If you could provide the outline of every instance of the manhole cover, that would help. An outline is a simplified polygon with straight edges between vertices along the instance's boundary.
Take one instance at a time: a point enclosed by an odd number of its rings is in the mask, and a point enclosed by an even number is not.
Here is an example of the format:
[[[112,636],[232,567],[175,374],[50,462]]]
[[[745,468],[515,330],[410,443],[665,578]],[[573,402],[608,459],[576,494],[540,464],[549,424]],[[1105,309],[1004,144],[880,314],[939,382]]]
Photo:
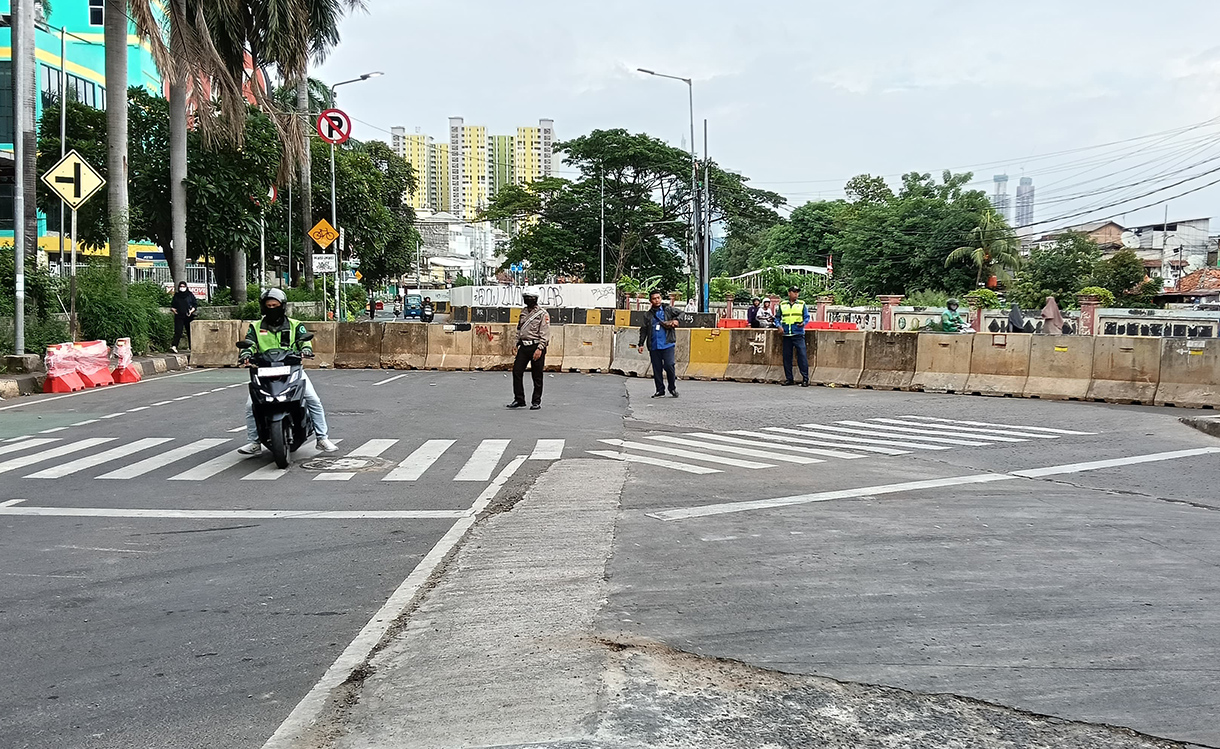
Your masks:
[[[307,470],[347,472],[373,471],[387,468],[391,462],[379,458],[369,457],[344,457],[338,458],[316,457],[302,463],[302,468]]]

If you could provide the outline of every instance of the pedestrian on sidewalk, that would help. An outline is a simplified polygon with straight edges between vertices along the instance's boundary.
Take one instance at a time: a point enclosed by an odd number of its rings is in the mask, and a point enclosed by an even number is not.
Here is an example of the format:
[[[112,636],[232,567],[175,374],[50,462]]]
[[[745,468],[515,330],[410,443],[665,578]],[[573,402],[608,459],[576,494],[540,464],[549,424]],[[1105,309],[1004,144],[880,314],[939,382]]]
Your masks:
[[[1043,321],[1042,333],[1049,335],[1063,335],[1064,322],[1061,311],[1054,297],[1049,295],[1041,312],[1041,317]]]
[[[1007,332],[1016,333],[1020,333],[1025,332],[1025,321],[1019,304],[1013,301],[1008,317],[1008,323]]]
[[[808,306],[799,299],[800,287],[793,286],[788,289],[788,301],[779,303],[779,315],[775,322],[782,332],[783,365],[786,379],[781,385],[790,386],[796,384],[794,380],[792,359],[795,354],[802,379],[801,387],[809,387],[809,377],[805,328],[810,319]]]
[[[751,301],[751,305],[747,310],[747,320],[750,328],[758,328],[763,327],[758,319],[757,315],[761,308],[760,305],[761,299],[757,297],[753,297]]]
[[[649,351],[656,390],[652,398],[665,397],[665,379],[668,383],[668,394],[677,399],[675,361],[676,333],[680,313],[671,306],[663,305],[661,292],[655,291],[650,294],[650,309],[645,312],[645,319],[639,330],[639,341],[637,348],[641,353],[646,345]]]
[[[190,324],[197,313],[198,303],[196,298],[189,288],[186,282],[180,282],[171,301],[171,310],[173,314],[175,331],[170,351],[178,354],[178,346],[185,333],[188,349],[191,345]]]
[[[550,331],[549,315],[545,309],[538,306],[538,293],[533,289],[526,289],[522,294],[524,305],[516,330],[516,356],[513,368],[513,382],[514,400],[507,406],[510,410],[526,406],[523,379],[526,368],[530,367],[533,383],[533,389],[530,410],[537,410],[541,408],[545,362],[545,352],[549,343]]]

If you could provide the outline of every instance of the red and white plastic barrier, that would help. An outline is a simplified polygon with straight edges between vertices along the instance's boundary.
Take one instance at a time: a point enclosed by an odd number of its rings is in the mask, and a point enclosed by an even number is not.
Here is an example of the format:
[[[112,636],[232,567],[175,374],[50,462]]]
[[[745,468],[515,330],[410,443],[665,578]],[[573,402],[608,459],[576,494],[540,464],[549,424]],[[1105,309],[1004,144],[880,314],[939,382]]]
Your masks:
[[[119,338],[113,350],[118,362],[112,374],[113,381],[117,383],[130,383],[139,382],[143,376],[140,367],[132,365],[132,352],[129,338]]]
[[[45,358],[46,369],[48,373],[43,385],[44,393],[64,393],[82,390],[86,387],[76,370],[76,352],[73,343],[64,343],[49,346]]]
[[[76,371],[85,387],[96,387],[114,384],[109,365],[110,350],[105,340],[75,343]]]

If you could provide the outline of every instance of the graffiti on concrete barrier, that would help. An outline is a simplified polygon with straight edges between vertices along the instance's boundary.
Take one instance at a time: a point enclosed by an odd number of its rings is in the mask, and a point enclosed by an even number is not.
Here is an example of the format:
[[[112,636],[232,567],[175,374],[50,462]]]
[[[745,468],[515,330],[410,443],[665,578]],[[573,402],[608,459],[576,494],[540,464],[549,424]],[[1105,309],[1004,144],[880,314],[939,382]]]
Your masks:
[[[474,307],[507,307],[523,305],[522,292],[527,288],[531,288],[538,294],[540,307],[564,307],[563,293],[559,285],[542,285],[527,287],[513,285],[499,286],[478,287],[474,289]]]
[[[478,337],[485,338],[489,343],[494,341],[496,333],[491,330],[489,326],[483,325],[477,325],[475,328],[475,336]]]
[[[749,343],[753,353],[756,356],[765,353],[767,341],[767,334],[763,332],[754,333],[753,339]]]

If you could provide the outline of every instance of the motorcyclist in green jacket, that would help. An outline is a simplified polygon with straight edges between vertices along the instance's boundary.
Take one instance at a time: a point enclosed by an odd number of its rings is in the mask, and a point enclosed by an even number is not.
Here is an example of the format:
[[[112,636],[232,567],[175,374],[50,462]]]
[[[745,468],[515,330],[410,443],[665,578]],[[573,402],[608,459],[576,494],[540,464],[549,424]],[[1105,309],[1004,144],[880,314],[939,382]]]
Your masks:
[[[941,327],[942,331],[956,333],[962,332],[967,326],[967,321],[964,316],[959,310],[959,304],[958,300],[954,298],[949,298],[946,304],[946,308],[941,317]]]

